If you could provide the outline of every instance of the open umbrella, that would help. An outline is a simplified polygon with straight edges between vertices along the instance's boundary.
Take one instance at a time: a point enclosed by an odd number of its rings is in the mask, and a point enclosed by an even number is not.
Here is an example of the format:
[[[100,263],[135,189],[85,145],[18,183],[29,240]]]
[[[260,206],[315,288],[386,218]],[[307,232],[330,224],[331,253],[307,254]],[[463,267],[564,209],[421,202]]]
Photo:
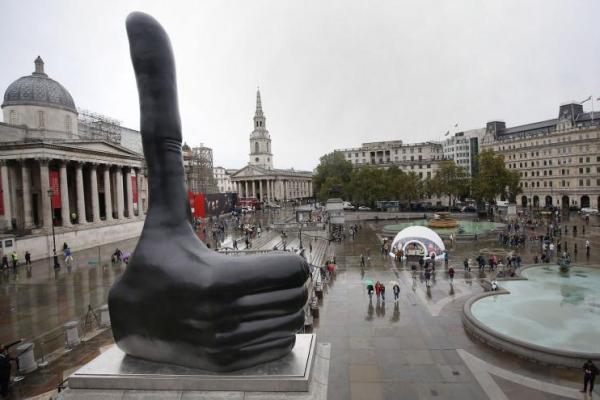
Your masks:
[[[373,281],[370,279],[366,279],[364,282],[365,286],[369,286],[369,285],[373,286]]]

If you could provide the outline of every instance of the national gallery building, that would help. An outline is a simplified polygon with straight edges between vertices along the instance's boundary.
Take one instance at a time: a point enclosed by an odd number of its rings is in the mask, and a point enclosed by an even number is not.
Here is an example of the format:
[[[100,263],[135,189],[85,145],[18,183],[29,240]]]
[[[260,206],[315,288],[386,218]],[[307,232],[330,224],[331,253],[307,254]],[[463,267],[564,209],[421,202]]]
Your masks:
[[[147,204],[147,188],[140,134],[136,131],[121,127],[118,122],[105,117],[78,110],[69,91],[46,74],[43,61],[39,56],[35,61],[35,71],[14,81],[5,91],[2,104],[3,122],[0,126],[0,228],[2,244],[13,245],[0,249],[6,253],[16,249],[20,257],[28,249],[34,259],[49,256],[52,251],[51,226],[55,227],[57,248],[67,241],[74,251],[139,236],[142,227]]]

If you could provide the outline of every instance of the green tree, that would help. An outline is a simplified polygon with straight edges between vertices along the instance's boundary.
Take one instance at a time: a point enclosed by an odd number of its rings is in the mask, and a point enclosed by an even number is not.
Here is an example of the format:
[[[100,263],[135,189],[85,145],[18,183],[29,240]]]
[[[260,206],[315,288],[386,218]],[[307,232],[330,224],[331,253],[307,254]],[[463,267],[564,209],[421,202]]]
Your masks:
[[[375,201],[385,199],[387,198],[390,191],[387,186],[386,171],[372,166],[364,166],[354,170],[348,187],[348,191],[353,201],[358,205],[374,206]]]
[[[411,201],[421,198],[423,191],[423,185],[421,179],[414,171],[410,171],[406,176],[403,186],[403,194],[402,198],[407,201],[409,208]]]
[[[332,152],[321,157],[320,162],[316,169],[316,172],[313,178],[314,191],[317,195],[320,201],[326,201],[330,196],[330,192],[339,192],[341,197],[347,198],[346,188],[350,181],[353,170],[352,164],[344,158],[343,154],[338,152]]]
[[[480,202],[488,202],[491,206],[499,195],[513,201],[520,190],[519,181],[520,177],[517,171],[509,171],[505,166],[503,156],[495,154],[492,150],[485,150],[478,155],[478,162],[479,166],[477,174],[472,178],[472,193],[474,198]]]
[[[464,168],[460,167],[452,160],[445,160],[440,163],[440,167],[437,171],[434,180],[435,184],[440,192],[449,197],[449,205],[452,206],[457,198],[464,195],[468,190],[469,184],[469,179]]]

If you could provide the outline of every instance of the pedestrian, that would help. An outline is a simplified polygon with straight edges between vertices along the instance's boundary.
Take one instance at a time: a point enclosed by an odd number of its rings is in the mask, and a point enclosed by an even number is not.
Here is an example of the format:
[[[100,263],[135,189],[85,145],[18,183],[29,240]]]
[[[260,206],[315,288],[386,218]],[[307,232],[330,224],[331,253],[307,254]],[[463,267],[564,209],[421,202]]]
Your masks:
[[[7,397],[10,380],[10,375],[11,369],[10,360],[6,348],[2,345],[0,345],[0,394],[3,398]]]
[[[382,300],[385,301],[385,291],[386,289],[384,284],[382,282],[380,285],[380,289]]]
[[[313,250],[312,243],[313,242],[310,242],[309,245],[309,252],[312,253],[312,248]]]
[[[14,250],[11,254],[11,258],[13,269],[16,273],[16,270],[18,266],[18,254]]]
[[[427,287],[431,286],[430,285],[431,273],[429,269],[426,269],[425,274],[425,282]]]
[[[393,289],[394,296],[394,300],[397,301],[399,300],[400,288],[398,284],[396,284],[398,283],[394,284]]]
[[[9,267],[8,257],[5,253],[2,257],[2,270],[10,268]]]
[[[588,240],[587,239],[585,244],[586,250],[586,256],[590,257],[590,241]]]
[[[445,251],[444,254],[444,259],[445,267],[448,268],[449,260],[449,256],[448,251]]]
[[[365,267],[365,259],[363,254],[361,252],[360,259],[360,265],[361,267]]]
[[[238,249],[237,239],[234,239],[233,242],[233,249],[236,250]]]
[[[453,284],[453,280],[455,272],[453,267],[451,267],[448,269],[449,281],[450,279],[450,284]]]
[[[26,251],[25,256],[25,265],[27,266],[31,266],[31,255],[29,251]]]
[[[380,299],[381,291],[381,284],[378,280],[375,285],[375,290],[376,296],[378,300]]]
[[[599,373],[598,369],[590,359],[583,365],[584,379],[584,388],[580,391],[584,394],[587,390],[589,384],[589,390],[590,396],[593,391],[595,378]]]
[[[372,296],[374,289],[372,284],[368,284],[367,287],[367,291],[370,301],[372,298]]]

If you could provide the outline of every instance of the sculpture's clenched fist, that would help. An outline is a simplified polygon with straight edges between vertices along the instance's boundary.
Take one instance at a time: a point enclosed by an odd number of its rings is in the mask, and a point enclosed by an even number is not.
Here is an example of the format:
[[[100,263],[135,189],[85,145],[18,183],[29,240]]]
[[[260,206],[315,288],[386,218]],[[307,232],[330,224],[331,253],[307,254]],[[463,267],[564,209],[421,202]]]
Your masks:
[[[196,236],[190,223],[190,208],[186,191],[181,149],[182,140],[177,98],[175,67],[169,40],[161,25],[149,15],[133,13],[126,19],[131,55],[138,86],[143,147],[148,169],[149,207],[141,237],[129,265],[110,290],[109,306],[114,338],[120,348],[130,355],[150,360],[184,365],[217,371],[235,370],[279,358],[289,353],[295,342],[295,334],[304,324],[304,306],[307,300],[308,266],[302,258],[286,253],[239,257],[225,256],[209,250]]]

